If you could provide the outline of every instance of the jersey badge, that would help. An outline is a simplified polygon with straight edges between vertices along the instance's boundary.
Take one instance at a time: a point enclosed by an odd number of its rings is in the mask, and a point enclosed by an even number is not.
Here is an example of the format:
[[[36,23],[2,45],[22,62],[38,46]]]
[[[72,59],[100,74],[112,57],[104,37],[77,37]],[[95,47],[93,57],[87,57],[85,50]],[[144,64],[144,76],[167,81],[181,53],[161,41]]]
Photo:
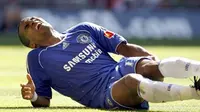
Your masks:
[[[77,39],[76,39],[78,43],[85,44],[93,43],[92,42],[92,40],[89,34],[85,33],[78,35]]]
[[[104,36],[108,38],[109,39],[113,38],[114,37],[114,33],[110,31],[106,30],[105,32],[104,30]]]

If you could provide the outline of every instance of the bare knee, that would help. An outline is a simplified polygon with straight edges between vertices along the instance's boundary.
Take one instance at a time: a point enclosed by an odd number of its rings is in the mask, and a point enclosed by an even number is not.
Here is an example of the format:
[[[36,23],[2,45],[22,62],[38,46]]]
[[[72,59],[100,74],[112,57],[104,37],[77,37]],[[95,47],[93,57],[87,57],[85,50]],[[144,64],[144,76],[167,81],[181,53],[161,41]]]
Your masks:
[[[152,62],[154,63],[151,62],[149,63],[148,63],[143,66],[144,72],[144,74],[149,74],[150,79],[158,81],[163,81],[164,79],[164,78],[160,71],[159,72],[158,63],[156,62]]]
[[[137,74],[135,74],[129,74],[125,76],[114,84],[112,88],[112,95],[114,100],[123,105],[128,106],[133,106],[141,103],[143,100],[142,98],[138,96],[137,89],[139,85],[139,81],[140,82],[137,78],[134,78],[137,76],[133,76]]]
[[[129,74],[125,76],[124,79],[124,84],[128,87],[126,88],[133,89],[136,91],[137,91],[137,88],[139,84],[139,80],[134,77],[138,77],[136,76],[140,74]]]
[[[159,63],[153,60],[145,59],[141,60],[140,63],[139,61],[137,65],[137,69],[136,69],[138,74],[140,74],[145,77],[151,79],[151,80],[162,81],[164,80],[164,78],[160,72],[158,68],[158,65]]]

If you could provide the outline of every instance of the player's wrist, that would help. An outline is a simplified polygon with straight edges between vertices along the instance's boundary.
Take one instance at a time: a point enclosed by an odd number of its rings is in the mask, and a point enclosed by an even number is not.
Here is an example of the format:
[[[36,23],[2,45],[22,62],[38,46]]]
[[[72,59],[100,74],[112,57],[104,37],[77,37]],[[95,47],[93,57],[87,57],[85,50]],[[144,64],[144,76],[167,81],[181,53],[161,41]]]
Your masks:
[[[38,96],[36,92],[35,91],[31,100],[29,101],[34,102],[38,99]]]

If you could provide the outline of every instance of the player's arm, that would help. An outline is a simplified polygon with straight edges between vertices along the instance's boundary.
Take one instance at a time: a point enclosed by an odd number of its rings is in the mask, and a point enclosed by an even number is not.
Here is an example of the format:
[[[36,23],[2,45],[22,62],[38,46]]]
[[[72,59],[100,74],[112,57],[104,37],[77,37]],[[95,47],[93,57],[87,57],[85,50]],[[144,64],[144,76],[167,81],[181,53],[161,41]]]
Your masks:
[[[158,58],[143,47],[139,45],[127,43],[120,43],[117,48],[116,50],[117,52],[118,53],[126,57],[142,56],[149,56],[153,58],[151,59],[158,60]]]
[[[102,47],[105,51],[117,54],[120,54],[126,57],[141,56],[151,56],[153,55],[144,48],[138,45],[132,44],[128,44],[126,39],[120,35],[106,29],[101,26],[91,23],[86,23],[81,26],[86,26],[84,27],[89,28],[89,30],[95,39]]]
[[[33,107],[49,107],[50,105],[50,100],[52,96],[52,93],[50,85],[50,79],[47,74],[45,74],[44,70],[39,63],[38,55],[39,51],[35,50],[33,50],[28,54],[27,59],[27,73],[28,71],[27,80],[28,82],[25,84],[21,84],[21,92],[23,99],[30,100]]]
[[[117,52],[122,55],[126,57],[139,56],[152,56],[152,54],[144,48],[141,46],[135,44],[131,44],[127,43],[128,44],[124,43],[121,43],[117,48]]]
[[[35,91],[35,85],[30,75],[27,75],[27,77],[28,83],[26,84],[21,84],[21,92],[23,99],[30,100],[32,105],[34,106],[32,107],[49,107],[50,105],[50,99],[47,98],[42,96],[38,96],[36,92]]]
[[[32,106],[35,107],[49,107],[50,105],[50,99],[46,98],[42,96],[38,96],[37,100],[35,102],[31,102]]]

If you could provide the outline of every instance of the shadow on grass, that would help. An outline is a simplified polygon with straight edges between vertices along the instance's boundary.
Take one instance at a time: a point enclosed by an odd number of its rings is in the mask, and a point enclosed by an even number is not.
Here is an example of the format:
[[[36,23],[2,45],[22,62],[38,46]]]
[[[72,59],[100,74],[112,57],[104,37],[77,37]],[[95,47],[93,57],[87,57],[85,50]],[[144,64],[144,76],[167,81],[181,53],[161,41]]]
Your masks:
[[[58,106],[52,107],[54,106],[45,108],[40,108],[26,107],[0,107],[0,109],[92,109],[92,108],[77,106]]]
[[[42,108],[38,108],[28,107],[0,107],[0,109],[9,109],[7,110],[11,109],[15,109],[13,110],[21,109],[19,110],[24,109],[48,109],[52,110],[57,109],[81,109],[79,110],[84,109],[91,109],[91,110],[96,108],[83,107],[81,106],[53,106],[55,107],[51,106],[53,107]],[[120,112],[118,111],[123,112],[123,111],[126,112],[162,112],[160,111],[155,111],[141,110],[120,110],[116,109],[112,110],[104,109],[100,109],[98,110],[109,111],[115,111]]]

